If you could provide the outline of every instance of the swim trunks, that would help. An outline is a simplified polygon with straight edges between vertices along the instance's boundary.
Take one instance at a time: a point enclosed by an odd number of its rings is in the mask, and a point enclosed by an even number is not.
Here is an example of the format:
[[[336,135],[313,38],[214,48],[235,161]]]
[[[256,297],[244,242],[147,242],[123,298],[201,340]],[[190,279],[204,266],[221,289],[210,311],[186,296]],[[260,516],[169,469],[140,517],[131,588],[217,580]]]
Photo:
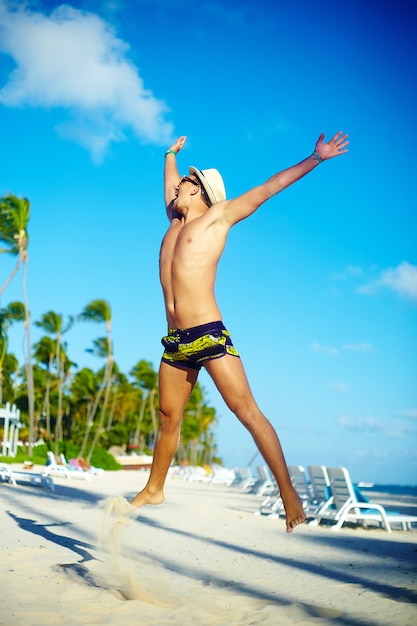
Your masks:
[[[168,329],[168,335],[162,338],[161,342],[165,349],[161,360],[176,367],[189,368],[199,370],[205,361],[219,358],[227,354],[239,357],[237,350],[234,347],[229,333],[224,326],[222,322],[217,321],[185,329]]]

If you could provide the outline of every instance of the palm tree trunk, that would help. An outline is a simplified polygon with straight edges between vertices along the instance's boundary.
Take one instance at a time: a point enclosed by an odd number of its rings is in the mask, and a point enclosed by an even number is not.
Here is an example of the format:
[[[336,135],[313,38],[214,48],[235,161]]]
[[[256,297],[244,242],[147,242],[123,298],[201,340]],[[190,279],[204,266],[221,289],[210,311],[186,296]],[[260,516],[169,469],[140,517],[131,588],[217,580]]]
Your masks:
[[[102,384],[97,392],[95,400],[91,411],[87,411],[87,418],[86,429],[83,440],[81,448],[79,453],[79,457],[84,457],[89,437],[90,432],[97,410],[100,399],[104,389]]]
[[[141,404],[139,416],[137,425],[132,443],[135,445],[139,445],[139,440],[141,428],[144,416],[146,402],[147,400],[147,395],[143,394]]]
[[[30,319],[30,315],[28,306],[28,302],[26,286],[27,264],[27,255],[23,257],[23,269],[22,288],[24,299],[25,319],[26,349],[25,360],[28,394],[29,426],[29,449],[28,451],[30,459],[32,456],[33,441],[35,429],[34,400],[34,387],[31,349]]]
[[[60,339],[58,335],[57,340],[56,356],[58,371],[58,399],[57,420],[55,434],[55,454],[58,455],[59,453],[59,441],[63,439],[63,430],[62,426],[63,418],[63,387],[64,365],[62,361],[60,350]]]
[[[154,398],[156,393],[156,389],[152,389],[150,392],[149,396],[149,400],[151,416],[153,429],[154,439],[154,443],[156,440],[158,432],[158,428],[154,403]]]
[[[51,437],[50,413],[50,395],[51,379],[52,361],[52,357],[50,357],[48,369],[48,377],[46,385],[44,404],[43,411],[45,412],[46,420],[46,425],[48,443],[50,441]]]
[[[111,380],[113,365],[113,359],[110,353],[106,367],[105,378],[104,378],[106,386],[105,387],[105,394],[102,408],[99,421],[92,443],[86,459],[89,464],[93,453],[103,429],[104,421],[108,403],[111,387]]]
[[[107,425],[105,430],[110,431],[112,427],[112,423],[116,407],[117,399],[117,390],[118,386],[116,381],[115,381],[113,389],[113,396],[110,410]]]
[[[17,273],[19,269],[22,262],[22,259],[20,254],[16,265],[7,279],[0,289],[0,297],[11,281]]]

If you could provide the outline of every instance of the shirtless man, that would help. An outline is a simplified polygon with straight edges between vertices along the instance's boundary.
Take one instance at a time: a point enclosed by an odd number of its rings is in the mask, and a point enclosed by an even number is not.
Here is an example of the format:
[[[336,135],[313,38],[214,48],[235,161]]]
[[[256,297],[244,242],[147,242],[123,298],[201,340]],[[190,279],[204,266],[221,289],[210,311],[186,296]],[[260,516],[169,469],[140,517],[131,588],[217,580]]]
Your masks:
[[[222,179],[217,170],[199,170],[190,166],[188,176],[179,177],[176,158],[187,138],[182,135],[165,154],[164,185],[166,209],[170,225],[162,243],[160,254],[160,277],[163,290],[169,334],[161,340],[165,348],[159,371],[159,414],[160,422],[149,479],[144,489],[135,496],[131,503],[135,507],[163,502],[166,476],[179,442],[181,417],[201,367],[205,367],[229,408],[249,431],[278,484],[286,513],[286,528],[288,533],[305,520],[302,503],[292,485],[279,439],[273,427],[258,407],[250,389],[241,360],[231,341],[230,335],[221,322],[222,317],[214,295],[214,288],[217,268],[230,228],[256,211],[263,203],[303,177],[324,161],[347,152],[347,136],[339,132],[326,144],[322,133],[317,141],[313,153],[299,163],[272,176],[269,180],[234,199],[227,200]]]

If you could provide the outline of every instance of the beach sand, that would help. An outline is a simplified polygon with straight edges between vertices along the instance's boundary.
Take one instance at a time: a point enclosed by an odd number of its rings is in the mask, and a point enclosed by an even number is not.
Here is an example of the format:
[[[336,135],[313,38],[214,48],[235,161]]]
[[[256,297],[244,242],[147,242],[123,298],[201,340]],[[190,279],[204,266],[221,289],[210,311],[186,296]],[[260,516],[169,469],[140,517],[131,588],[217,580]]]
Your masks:
[[[168,479],[165,504],[141,508],[135,518],[118,518],[108,514],[109,499],[116,495],[130,499],[146,482],[148,471],[119,471],[93,477],[92,482],[54,477],[55,492],[40,487],[0,484],[0,590],[0,624],[6,626],[88,625],[137,626],[236,626],[270,625],[413,626],[417,623],[417,531],[396,531],[390,534],[379,528],[368,529],[344,527],[336,534],[327,526],[299,526],[293,534],[286,534],[284,520],[253,515],[260,505],[260,498],[228,486]]]

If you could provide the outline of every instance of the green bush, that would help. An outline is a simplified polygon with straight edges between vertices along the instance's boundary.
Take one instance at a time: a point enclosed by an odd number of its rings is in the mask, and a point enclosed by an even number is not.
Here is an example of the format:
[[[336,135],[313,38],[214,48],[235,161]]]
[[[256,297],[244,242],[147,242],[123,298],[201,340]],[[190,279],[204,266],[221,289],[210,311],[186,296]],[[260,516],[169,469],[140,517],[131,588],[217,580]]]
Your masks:
[[[32,456],[30,459],[26,446],[22,447],[18,445],[17,451],[15,457],[4,456],[0,456],[0,462],[5,463],[23,463],[26,461],[30,461],[35,464],[44,465],[46,464],[47,456],[47,446],[45,445],[33,447]]]
[[[18,447],[17,452],[15,457],[0,457],[0,462],[5,463],[23,463],[26,461],[30,461],[35,464],[40,465],[46,465],[48,448],[46,444],[33,447],[32,452],[32,457],[30,458],[26,447]],[[92,454],[91,465],[107,470],[117,470],[121,469],[121,465],[116,461],[114,457],[102,448],[96,448]],[[77,458],[81,447],[69,442],[61,442],[59,448],[60,453],[64,454],[68,462],[73,458]]]

